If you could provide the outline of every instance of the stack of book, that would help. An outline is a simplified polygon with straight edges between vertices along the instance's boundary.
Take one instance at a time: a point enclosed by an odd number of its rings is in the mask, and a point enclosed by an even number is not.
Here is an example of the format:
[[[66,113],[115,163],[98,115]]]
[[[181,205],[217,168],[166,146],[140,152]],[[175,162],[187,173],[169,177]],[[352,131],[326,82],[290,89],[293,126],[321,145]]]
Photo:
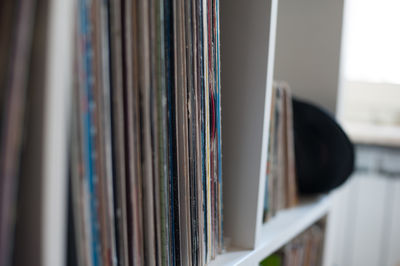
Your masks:
[[[73,98],[70,147],[70,195],[73,226],[69,241],[75,243],[70,245],[69,256],[72,264],[84,265],[202,265],[212,260],[223,248],[222,235],[221,121],[220,106],[219,0],[112,0],[78,0],[76,7],[76,50],[75,67],[76,79]]]
[[[274,82],[273,87],[271,105],[271,115],[269,131],[269,140],[267,160],[264,205],[264,213],[263,218],[264,222],[271,218],[280,210],[292,207],[296,205],[298,201],[296,182],[295,155],[294,150],[293,116],[292,111],[292,98],[290,88],[286,82]]]
[[[287,244],[281,249],[262,261],[259,266],[317,266],[321,265],[322,261],[323,245],[325,227],[323,221],[315,224]]]

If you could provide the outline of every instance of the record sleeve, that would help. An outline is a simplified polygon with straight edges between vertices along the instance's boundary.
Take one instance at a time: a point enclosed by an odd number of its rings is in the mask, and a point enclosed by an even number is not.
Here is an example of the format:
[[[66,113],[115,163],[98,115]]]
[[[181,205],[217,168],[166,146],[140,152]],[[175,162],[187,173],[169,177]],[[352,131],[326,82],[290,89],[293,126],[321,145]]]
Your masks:
[[[129,261],[128,239],[127,220],[127,214],[126,179],[125,143],[124,119],[123,84],[122,42],[121,37],[122,26],[121,25],[121,0],[110,1],[109,9],[110,19],[110,49],[111,83],[111,91],[112,135],[113,140],[112,144],[113,154],[113,176],[114,196],[115,208],[114,212],[116,219],[117,249],[118,251],[118,265],[127,265]]]

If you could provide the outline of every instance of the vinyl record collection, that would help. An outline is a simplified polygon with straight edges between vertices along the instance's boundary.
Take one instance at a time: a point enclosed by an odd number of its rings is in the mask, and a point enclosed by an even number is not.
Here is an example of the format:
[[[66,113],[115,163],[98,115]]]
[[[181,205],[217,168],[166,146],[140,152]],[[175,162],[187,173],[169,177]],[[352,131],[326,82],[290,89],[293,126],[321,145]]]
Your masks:
[[[317,266],[322,265],[323,245],[325,230],[324,220],[323,220],[313,225],[304,232],[291,241],[278,251],[271,255],[260,263],[260,266]]]
[[[223,249],[222,232],[221,126],[220,106],[219,0],[78,0],[77,7],[75,75],[76,79],[73,98],[70,155],[70,186],[71,214],[74,226],[68,240],[73,242],[68,253],[70,262],[81,265],[202,265],[210,261]]]
[[[292,207],[296,205],[298,201],[296,182],[296,171],[295,164],[294,141],[292,103],[292,98],[290,88],[288,84],[284,82],[275,82],[273,85],[271,104],[271,115],[269,132],[269,142],[267,160],[267,168],[265,189],[263,222],[265,222],[276,214],[280,210]]]

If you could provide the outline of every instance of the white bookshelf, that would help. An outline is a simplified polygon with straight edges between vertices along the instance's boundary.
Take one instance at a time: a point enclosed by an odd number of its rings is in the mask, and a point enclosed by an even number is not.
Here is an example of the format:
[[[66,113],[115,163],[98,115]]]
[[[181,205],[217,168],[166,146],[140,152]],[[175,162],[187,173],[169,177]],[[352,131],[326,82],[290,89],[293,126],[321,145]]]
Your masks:
[[[341,68],[340,63],[344,1],[296,0],[221,0],[220,8],[221,16],[221,46],[222,116],[224,219],[224,234],[226,241],[226,252],[218,256],[210,265],[256,265],[325,215],[329,214],[332,200],[329,195],[280,213],[267,223],[263,223],[262,218],[265,188],[265,180],[270,113],[271,87],[274,79],[285,80],[290,84],[295,95],[320,105],[334,113],[339,92]],[[325,247],[329,249],[330,243],[329,218],[326,226]],[[330,252],[325,249],[324,256]]]
[[[236,247],[229,247],[224,254],[217,257],[217,259],[210,264],[211,266],[222,265],[257,265],[264,259],[279,249],[300,233],[304,231],[310,226],[328,214],[330,207],[330,196],[324,196],[317,199],[313,199],[307,203],[300,204],[298,207],[286,210],[280,212],[263,227],[259,243],[255,249],[248,249]]]
[[[66,222],[67,198],[67,143],[69,131],[68,123],[69,121],[70,99],[72,88],[72,73],[73,51],[74,39],[73,35],[74,17],[74,1],[54,0],[49,2],[48,35],[48,52],[46,65],[45,104],[44,135],[43,174],[42,178],[43,186],[42,202],[43,210],[41,214],[41,247],[40,262],[36,265],[51,266],[58,265],[60,266],[65,265],[66,257],[66,230],[67,226]]]
[[[266,153],[268,142],[269,110],[273,73],[273,64],[277,6],[278,0],[253,0],[249,1],[235,0],[221,1],[220,10],[221,16],[221,75],[222,83],[221,94],[225,95],[221,99],[222,122],[223,186],[224,214],[224,234],[230,238],[233,245],[248,248],[254,248],[262,225],[263,200],[266,168]]]
[[[281,27],[280,18],[285,18],[285,9],[278,11],[281,5],[294,12],[308,10],[293,8],[290,3],[313,5],[321,0],[265,0],[221,0],[220,8],[221,14],[222,124],[224,212],[224,234],[228,244],[225,252],[209,265],[256,265],[265,258],[329,212],[330,206],[330,197],[326,196],[282,212],[265,224],[262,220],[268,138],[270,95],[274,74],[276,40],[279,46],[277,50],[279,55],[285,55],[284,46],[279,45],[281,33],[275,34]],[[46,100],[45,141],[42,206],[40,264],[46,266],[65,265],[66,236],[66,178],[69,92],[71,88],[74,6],[72,1],[54,0],[50,2],[48,71],[46,85]],[[334,70],[330,77],[332,86],[337,86],[339,60],[335,60],[324,73]],[[340,41],[329,44],[339,49],[332,57],[340,55]],[[301,60],[290,61],[290,56],[287,62],[301,67]],[[341,38],[341,24],[333,31],[340,31],[334,38]],[[343,2],[339,2],[335,12],[339,12]],[[296,42],[296,36],[284,42]],[[279,69],[285,70],[285,66],[279,62]],[[341,21],[342,15],[332,17]],[[308,36],[302,36],[310,41],[314,40]],[[325,5],[325,12],[332,7]],[[326,26],[332,21],[325,21]],[[304,96],[310,95],[309,90]],[[291,87],[297,87],[294,82]]]

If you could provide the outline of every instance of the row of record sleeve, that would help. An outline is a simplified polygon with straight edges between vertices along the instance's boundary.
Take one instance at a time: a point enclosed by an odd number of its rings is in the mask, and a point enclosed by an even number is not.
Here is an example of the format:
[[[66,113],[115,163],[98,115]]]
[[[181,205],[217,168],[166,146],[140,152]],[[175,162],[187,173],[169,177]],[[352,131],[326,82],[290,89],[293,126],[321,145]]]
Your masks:
[[[260,262],[260,266],[318,266],[322,265],[323,252],[324,248],[325,228],[326,218],[323,219],[314,224],[307,229],[298,236],[293,239],[283,247],[279,250],[262,261]]]
[[[73,226],[68,236],[68,260],[71,265],[205,265],[223,250],[221,149],[219,0],[77,0],[75,36],[75,79],[73,92],[70,147],[69,174],[70,219]]]
[[[285,81],[275,81],[272,87],[271,110],[269,133],[269,142],[268,147],[265,190],[264,201],[263,222],[266,222],[281,210],[296,206],[298,202],[298,195],[296,177],[295,150],[294,139],[292,97],[290,86]]]

